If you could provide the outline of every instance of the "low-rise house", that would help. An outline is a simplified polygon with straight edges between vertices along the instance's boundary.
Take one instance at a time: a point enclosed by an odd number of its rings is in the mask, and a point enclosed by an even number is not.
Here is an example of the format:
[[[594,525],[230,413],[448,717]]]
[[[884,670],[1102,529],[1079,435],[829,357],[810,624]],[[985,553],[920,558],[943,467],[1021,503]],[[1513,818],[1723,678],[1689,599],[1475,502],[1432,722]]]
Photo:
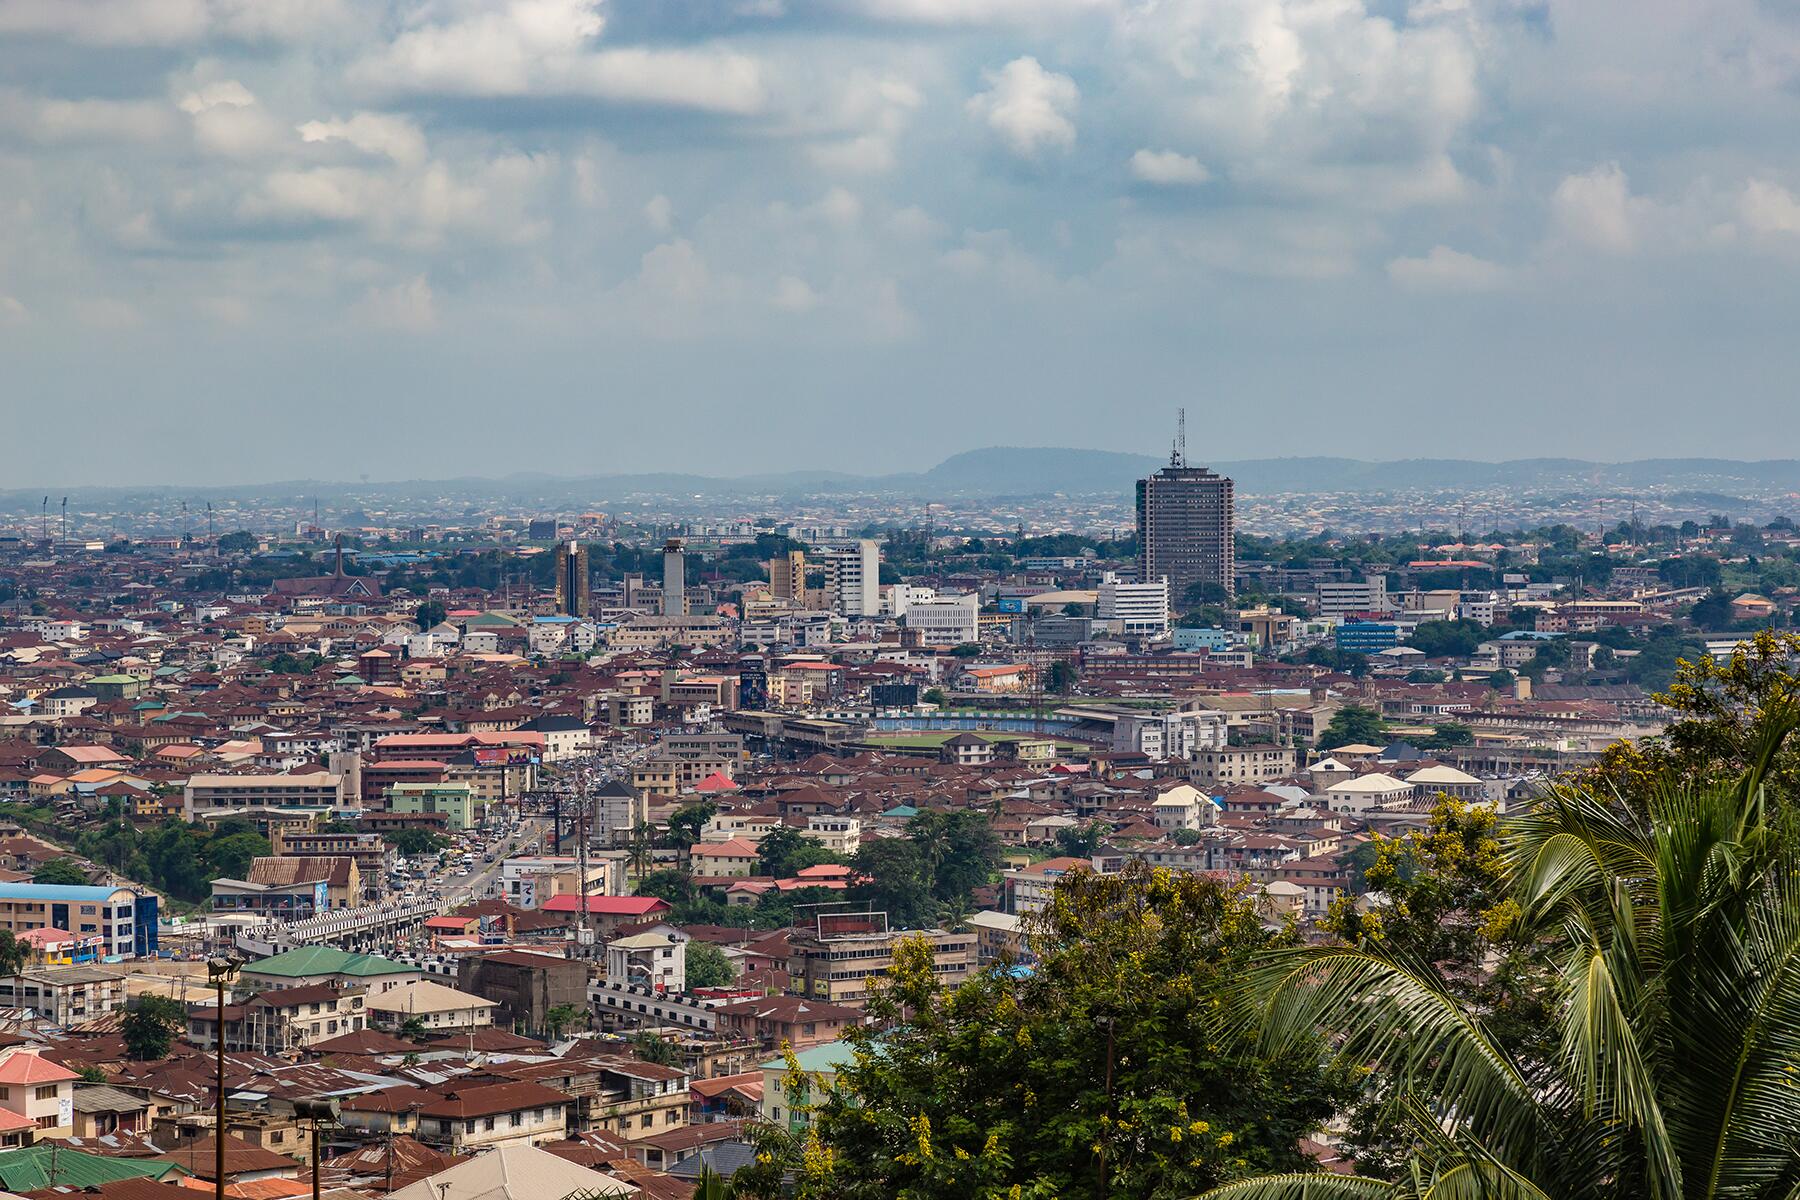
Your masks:
[[[71,1026],[123,1009],[126,997],[124,977],[116,972],[86,965],[75,965],[26,970],[15,975],[0,977],[0,1007],[29,1008],[54,1025]]]
[[[464,1032],[493,1026],[497,1002],[427,980],[391,989],[366,1001],[370,1025],[377,1029],[397,1032],[408,1027],[422,1026],[427,1033],[437,1036],[453,1032]]]
[[[573,1101],[563,1093],[533,1082],[510,1081],[474,1086],[455,1084],[419,1108],[416,1138],[425,1144],[452,1153],[469,1153],[510,1145],[536,1145],[565,1138],[568,1133],[568,1113]]]
[[[43,1057],[35,1047],[13,1047],[0,1052],[0,1107],[31,1123],[35,1127],[34,1140],[67,1137],[74,1133],[73,1086],[81,1077],[75,1072]]]
[[[765,1049],[776,1049],[785,1044],[797,1049],[839,1040],[845,1027],[860,1023],[862,1016],[860,1009],[790,995],[752,998],[728,1002],[716,1008],[719,1032],[726,1035],[753,1038]]]

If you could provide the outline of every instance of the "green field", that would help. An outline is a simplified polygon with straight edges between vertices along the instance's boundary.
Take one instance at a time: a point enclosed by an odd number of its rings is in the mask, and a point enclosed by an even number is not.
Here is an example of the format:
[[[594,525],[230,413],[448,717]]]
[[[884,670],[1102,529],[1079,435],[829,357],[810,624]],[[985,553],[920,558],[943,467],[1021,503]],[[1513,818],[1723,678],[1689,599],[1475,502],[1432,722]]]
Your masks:
[[[970,732],[990,741],[1003,742],[1040,739],[1043,735],[1011,731],[961,730],[954,731],[871,734],[863,739],[864,744],[905,749],[937,748],[950,739],[964,732]],[[1080,748],[1075,743],[1056,741],[1057,753],[1072,753]]]

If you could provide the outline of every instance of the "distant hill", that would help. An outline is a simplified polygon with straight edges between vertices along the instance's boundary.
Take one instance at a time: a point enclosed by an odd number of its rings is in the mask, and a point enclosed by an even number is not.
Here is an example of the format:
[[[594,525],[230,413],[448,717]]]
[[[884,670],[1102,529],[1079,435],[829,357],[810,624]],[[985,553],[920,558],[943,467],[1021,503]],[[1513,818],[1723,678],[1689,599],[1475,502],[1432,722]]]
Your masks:
[[[1074,495],[1131,496],[1135,481],[1164,464],[1164,457],[1078,448],[989,447],[955,454],[926,471],[867,476],[812,470],[727,478],[675,472],[602,475],[574,478],[522,473],[497,479],[469,478],[359,483],[304,481],[213,487],[138,486],[78,489],[83,506],[125,508],[215,497],[388,496],[440,501],[508,499],[550,507],[566,503],[607,503],[634,496],[790,496],[809,493],[882,494],[912,497]],[[1723,502],[1737,493],[1772,495],[1800,491],[1800,461],[1673,458],[1610,464],[1554,457],[1497,462],[1424,458],[1376,462],[1337,457],[1294,457],[1204,463],[1236,481],[1240,495],[1283,493],[1442,491],[1508,488],[1586,493],[1647,489],[1717,495]],[[36,515],[46,493],[70,490],[52,486],[0,491],[0,513]]]

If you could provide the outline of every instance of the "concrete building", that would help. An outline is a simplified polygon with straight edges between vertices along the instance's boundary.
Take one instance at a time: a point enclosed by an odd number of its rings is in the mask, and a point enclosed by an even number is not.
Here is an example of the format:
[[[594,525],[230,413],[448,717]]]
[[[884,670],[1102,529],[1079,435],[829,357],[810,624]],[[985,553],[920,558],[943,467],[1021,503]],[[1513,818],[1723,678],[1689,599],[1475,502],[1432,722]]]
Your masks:
[[[11,976],[0,976],[0,1008],[22,1008],[32,1010],[51,1023],[68,1027],[124,1009],[126,994],[124,977],[118,973],[90,966],[79,965],[27,970]]]
[[[1234,481],[1205,468],[1187,466],[1184,452],[1178,447],[1168,466],[1137,483],[1138,578],[1142,580],[1165,579],[1174,602],[1186,605],[1188,589],[1197,584],[1213,584],[1230,596],[1234,586]]]
[[[589,550],[574,539],[557,545],[555,552],[555,579],[556,613],[575,618],[586,618],[590,610]]]
[[[366,1000],[370,1027],[392,1032],[400,1030],[416,1020],[435,1036],[463,1033],[493,1026],[497,1002],[427,980],[395,988]]]
[[[774,598],[787,601],[796,608],[808,607],[809,596],[806,581],[806,558],[804,550],[796,548],[768,561],[766,565],[769,576],[769,592]]]
[[[943,987],[953,987],[968,979],[976,965],[976,937],[970,933],[953,933],[938,929],[918,931],[893,931],[888,928],[886,912],[872,913],[830,914],[817,916],[811,929],[792,933],[789,942],[789,992],[838,1005],[860,1005],[867,997],[867,979],[884,973],[891,967],[894,947],[903,938],[923,938],[931,943],[936,973]]]
[[[584,962],[522,951],[500,951],[463,957],[458,966],[458,990],[496,1002],[493,1018],[500,1025],[530,1031],[547,1030],[546,1016],[551,1009],[570,1005],[587,1012],[589,1005],[587,986],[589,966]]]
[[[62,930],[79,938],[98,938],[105,954],[127,957],[153,956],[157,949],[158,902],[154,896],[142,896],[128,887],[76,886],[23,883],[0,883],[0,928],[19,934],[43,928]]]
[[[851,617],[880,615],[881,607],[879,578],[880,558],[880,543],[872,539],[861,539],[851,548],[831,552],[825,556],[826,586],[836,611]]]
[[[1105,574],[1097,591],[1096,618],[1115,626],[1117,632],[1127,636],[1160,638],[1168,634],[1170,601],[1168,579],[1159,578],[1146,582],[1133,583],[1121,581],[1114,573]]]
[[[687,615],[685,588],[685,553],[680,539],[672,538],[665,543],[663,555],[664,578],[662,596],[662,615],[666,617],[683,617]]]
[[[1189,780],[1211,792],[1239,785],[1268,783],[1288,777],[1296,768],[1296,757],[1293,749],[1264,745],[1249,745],[1199,750],[1193,755],[1185,772]]]
[[[1342,620],[1347,616],[1366,613],[1383,614],[1392,610],[1385,575],[1374,574],[1362,581],[1321,581],[1315,585],[1316,610],[1320,616]]]
[[[303,774],[244,775],[200,774],[190,778],[183,793],[183,817],[192,823],[206,813],[224,809],[265,808],[333,808],[344,802],[343,775],[331,772],[314,772]]]
[[[917,631],[922,645],[930,647],[950,647],[979,641],[979,597],[971,593],[957,596],[937,596],[927,599],[915,599],[908,602],[903,619],[906,628]]]
[[[0,1052],[0,1107],[18,1115],[35,1125],[34,1138],[38,1140],[71,1136],[74,1128],[73,1102],[74,1084],[82,1078],[74,1071],[42,1057],[35,1047],[13,1047]]]

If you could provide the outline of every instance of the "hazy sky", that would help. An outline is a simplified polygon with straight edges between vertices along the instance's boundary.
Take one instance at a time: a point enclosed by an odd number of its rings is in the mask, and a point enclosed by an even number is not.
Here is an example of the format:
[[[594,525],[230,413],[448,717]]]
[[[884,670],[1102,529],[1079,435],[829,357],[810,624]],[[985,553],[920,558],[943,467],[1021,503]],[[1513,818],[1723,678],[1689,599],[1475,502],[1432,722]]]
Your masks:
[[[797,466],[908,470],[981,444],[1068,445],[1162,452],[1177,404],[1188,405],[1191,456],[1800,456],[1793,397],[1800,360],[1800,5],[1769,0],[907,0],[0,0],[0,486],[127,481],[197,482],[687,468],[721,475]]]

